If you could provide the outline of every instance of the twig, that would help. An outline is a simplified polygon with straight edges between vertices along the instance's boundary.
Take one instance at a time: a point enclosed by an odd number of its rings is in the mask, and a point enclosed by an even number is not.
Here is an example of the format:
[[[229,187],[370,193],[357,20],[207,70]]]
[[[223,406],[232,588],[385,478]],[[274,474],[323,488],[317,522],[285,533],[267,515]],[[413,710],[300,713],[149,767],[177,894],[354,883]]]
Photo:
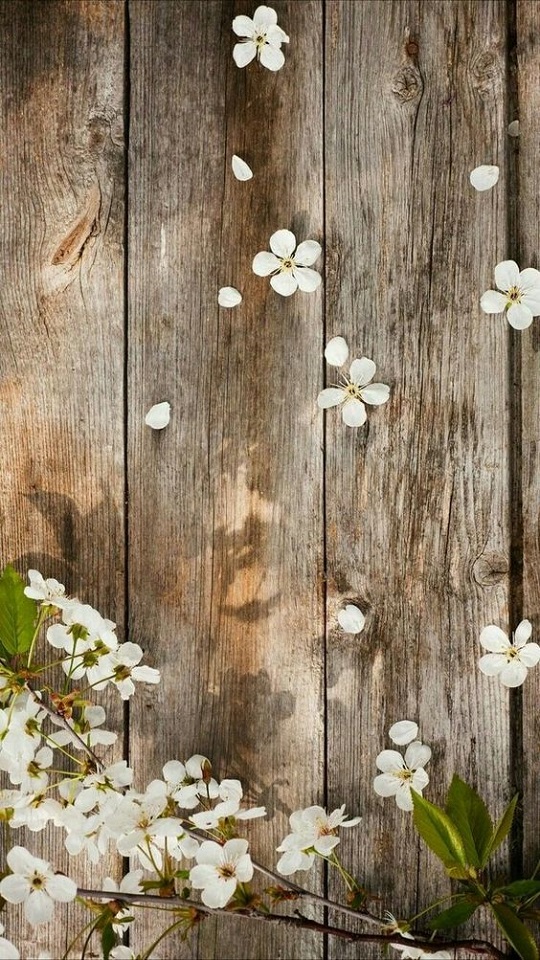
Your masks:
[[[73,738],[92,760],[96,768],[97,772],[101,772],[105,769],[104,765],[94,752],[76,732],[62,715],[44,703],[33,689],[26,683],[25,688],[30,694],[34,700],[49,716],[53,717],[58,724],[68,731]]]
[[[232,916],[244,919],[278,924],[290,927],[306,929],[354,942],[386,945],[399,943],[406,947],[408,941],[400,941],[398,934],[387,935],[358,933],[318,922],[302,916],[294,917],[272,913],[263,913],[247,908],[243,910],[214,909],[200,903],[178,897],[161,897],[157,895],[143,895],[123,893],[116,891],[99,891],[79,888],[77,892],[78,897],[87,899],[123,902],[135,905],[154,905],[162,907],[170,905],[176,908],[190,909],[209,916]],[[415,944],[419,947],[425,946],[431,953],[434,949],[453,951],[464,950],[471,954],[491,960],[507,960],[506,955],[488,941],[473,939],[447,941],[415,939]]]

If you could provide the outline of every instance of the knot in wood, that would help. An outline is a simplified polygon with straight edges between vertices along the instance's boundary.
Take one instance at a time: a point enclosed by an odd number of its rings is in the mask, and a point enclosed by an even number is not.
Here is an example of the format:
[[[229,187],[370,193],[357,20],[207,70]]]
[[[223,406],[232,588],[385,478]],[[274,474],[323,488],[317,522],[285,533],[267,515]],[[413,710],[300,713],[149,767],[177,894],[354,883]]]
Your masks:
[[[483,587],[496,585],[501,582],[508,573],[509,569],[509,560],[503,555],[496,552],[481,554],[474,562],[472,568],[472,574],[475,581],[478,585]]]
[[[493,52],[488,50],[477,55],[472,62],[471,70],[473,85],[481,98],[485,99],[493,95],[499,85],[501,76],[501,69],[498,60]]]
[[[421,76],[417,68],[412,65],[408,65],[402,67],[394,77],[391,88],[397,99],[404,103],[420,97],[423,87]]]

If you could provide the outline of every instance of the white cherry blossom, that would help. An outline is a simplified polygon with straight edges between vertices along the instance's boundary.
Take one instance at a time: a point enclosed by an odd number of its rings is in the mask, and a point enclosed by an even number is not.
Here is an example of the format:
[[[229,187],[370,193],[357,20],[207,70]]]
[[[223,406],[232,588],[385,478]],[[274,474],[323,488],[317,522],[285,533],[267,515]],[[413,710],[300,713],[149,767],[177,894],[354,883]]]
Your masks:
[[[431,756],[431,749],[417,740],[408,745],[405,756],[394,750],[384,750],[377,757],[376,762],[378,769],[383,772],[374,778],[374,789],[379,796],[386,797],[395,796],[397,806],[402,810],[411,811],[413,807],[411,788],[420,794],[429,782],[429,777],[423,768]]]
[[[233,32],[243,40],[235,45],[233,51],[233,58],[238,67],[244,67],[257,57],[263,66],[272,71],[277,71],[283,66],[285,59],[280,49],[282,44],[289,42],[289,38],[277,24],[277,14],[272,8],[265,6],[259,6],[255,11],[252,19],[243,15],[235,17],[232,24]]]
[[[489,625],[482,630],[480,637],[480,643],[489,653],[481,657],[479,663],[480,670],[487,676],[498,676],[504,687],[518,687],[525,681],[528,671],[540,661],[540,646],[534,642],[529,642],[532,632],[532,626],[529,620],[523,620],[517,627],[512,640],[496,625]]]
[[[32,925],[50,920],[54,911],[54,901],[69,902],[75,898],[77,890],[76,882],[65,876],[54,873],[49,863],[33,856],[24,847],[15,846],[7,854],[7,864],[12,872],[0,882],[0,895],[10,903],[23,903],[25,916]]]
[[[122,879],[119,886],[110,876],[105,878],[102,885],[102,889],[106,891],[111,891],[114,895],[111,900],[122,901],[122,893],[133,894],[139,894],[143,892],[141,882],[143,875],[143,869],[129,871]],[[133,918],[128,921],[130,914],[129,908],[117,911],[115,917],[115,921],[112,925],[116,933],[121,936],[126,930],[128,923],[132,922]]]
[[[37,601],[41,601],[42,606],[52,605],[61,608],[67,600],[65,594],[65,586],[53,578],[45,579],[38,570],[28,569],[28,576],[31,585],[24,588],[24,592],[26,596]]]
[[[342,419],[345,424],[352,427],[362,426],[366,421],[367,417],[365,403],[378,406],[387,402],[390,394],[390,389],[387,385],[380,383],[371,383],[376,371],[376,366],[372,359],[365,357],[352,360],[349,377],[342,375],[342,385],[330,387],[322,390],[318,395],[317,403],[320,408],[325,409],[336,406],[342,405]]]
[[[113,675],[110,680],[117,688],[123,700],[129,699],[135,692],[135,685],[133,681],[155,684],[160,683],[160,671],[145,665],[137,666],[144,655],[142,649],[138,644],[127,642],[121,645],[111,658],[112,671]]]
[[[304,292],[313,292],[319,287],[322,278],[318,272],[310,268],[321,255],[322,249],[319,243],[313,240],[305,240],[297,246],[296,237],[291,231],[285,229],[274,232],[270,239],[270,246],[271,252],[266,251],[258,253],[254,258],[252,268],[255,274],[259,276],[267,276],[271,274],[270,283],[274,290],[283,296],[289,296],[293,294],[299,289]]]
[[[342,827],[348,828],[357,825],[361,820],[360,816],[348,820],[344,817],[345,805],[328,814],[324,808],[316,805],[293,812],[289,819],[292,832],[285,837],[276,851],[284,853],[277,865],[277,870],[284,875],[290,875],[299,870],[307,870],[314,864],[316,854],[322,857],[328,857],[340,841],[337,831]]]
[[[201,897],[203,903],[212,908],[224,908],[233,895],[239,882],[243,883],[251,880],[254,870],[248,851],[248,841],[243,839],[230,839],[223,846],[213,841],[203,841],[196,855],[197,865],[190,870],[190,881],[194,888],[202,890]]]
[[[495,268],[495,281],[498,291],[489,290],[481,296],[480,305],[485,313],[494,314],[506,311],[507,319],[510,325],[516,329],[524,329],[530,326],[534,317],[540,315],[540,271],[530,268],[520,271],[516,262],[512,260],[499,262]]]

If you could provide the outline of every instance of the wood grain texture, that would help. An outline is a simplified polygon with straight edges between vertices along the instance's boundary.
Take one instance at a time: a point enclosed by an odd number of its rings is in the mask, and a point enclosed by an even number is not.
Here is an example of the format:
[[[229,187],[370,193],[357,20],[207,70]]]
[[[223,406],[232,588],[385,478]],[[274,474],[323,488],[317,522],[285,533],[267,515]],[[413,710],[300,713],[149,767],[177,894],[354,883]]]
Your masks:
[[[248,802],[267,804],[270,822],[248,830],[259,858],[272,865],[291,810],[323,799],[322,620],[322,424],[314,404],[321,378],[322,319],[320,294],[282,298],[251,270],[252,259],[277,228],[293,228],[299,239],[322,238],[322,24],[320,2],[274,4],[280,23],[293,38],[284,69],[274,75],[256,63],[241,71],[232,61],[232,18],[253,10],[244,3],[131,3],[130,267],[129,448],[131,633],[163,673],[161,688],[141,692],[131,718],[131,757],[142,779],[157,776],[164,761],[202,752],[214,760],[217,776],[237,776],[250,787]],[[322,941],[279,931],[250,931],[233,922],[203,925],[197,941],[162,943],[160,957],[188,955],[237,958],[321,956]],[[145,429],[142,417],[151,404],[166,399],[172,404],[171,424],[160,434]],[[236,285],[245,296],[241,307],[226,311],[216,304],[221,285]],[[248,184],[235,181],[230,167],[233,152],[246,159],[256,174]]]
[[[13,561],[24,576],[29,566],[62,580],[68,589],[122,625],[124,596],[123,474],[123,218],[123,5],[115,0],[41,3],[36,1],[0,5],[0,61],[0,123],[2,147],[0,162],[0,262],[2,294],[0,300],[0,400],[2,427],[0,438],[0,538],[2,563]],[[55,957],[63,954],[69,935],[65,924],[56,920],[40,928],[13,928],[14,909],[7,933],[21,945],[21,956],[34,957],[45,944]],[[78,879],[93,879],[115,869],[116,857],[89,871],[66,856],[61,831],[55,830],[52,841],[30,834],[29,847]],[[122,709],[115,695],[108,718],[111,728],[121,730]]]
[[[405,717],[419,721],[421,737],[433,748],[428,796],[440,803],[455,770],[474,784],[498,812],[509,791],[509,714],[507,694],[478,672],[479,632],[490,621],[507,625],[509,552],[508,422],[508,332],[505,318],[488,318],[479,311],[479,295],[492,284],[493,267],[506,253],[505,162],[505,6],[497,3],[330,3],[326,37],[326,151],[327,335],[345,335],[354,356],[367,355],[378,364],[376,379],[392,385],[388,406],[370,409],[367,427],[350,431],[331,411],[327,416],[328,712],[329,806],[345,800],[350,810],[364,815],[362,835],[347,834],[341,848],[359,863],[360,879],[396,913],[408,916],[448,889],[441,870],[424,847],[417,849],[411,822],[391,801],[375,797],[372,788],[377,752],[392,745],[386,735],[392,723]],[[365,633],[353,639],[342,634],[336,622],[336,611],[345,599],[357,601],[368,617]],[[483,161],[500,163],[502,176],[496,191],[476,195],[468,181],[469,171]],[[334,957],[356,956],[355,949],[332,947]]]
[[[517,157],[517,195],[519,200],[515,258],[519,260],[520,268],[533,267],[540,270],[540,193],[538,187],[538,145],[540,141],[540,7],[534,2],[518,2],[517,7],[518,100],[520,127],[520,138],[509,145]],[[534,638],[537,642],[540,625],[540,325],[537,317],[529,329],[515,334],[518,362],[521,357],[521,392],[521,445],[515,437],[521,456],[522,510],[522,544],[516,539],[516,549],[522,548],[523,574],[522,610],[516,612],[517,621],[523,614],[533,622]],[[540,814],[540,798],[537,756],[540,733],[540,718],[538,708],[540,689],[540,676],[537,668],[531,671],[523,688],[522,698],[523,765],[522,770],[524,865],[526,871],[533,871],[540,856],[538,829]]]

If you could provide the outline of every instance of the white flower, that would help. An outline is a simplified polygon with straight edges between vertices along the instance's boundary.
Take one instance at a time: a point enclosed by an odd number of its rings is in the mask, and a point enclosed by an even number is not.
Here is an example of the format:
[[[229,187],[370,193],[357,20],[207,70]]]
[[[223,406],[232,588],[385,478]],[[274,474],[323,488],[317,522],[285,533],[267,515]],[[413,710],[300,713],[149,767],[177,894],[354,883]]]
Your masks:
[[[233,839],[227,841],[223,846],[213,841],[203,841],[196,855],[197,865],[190,870],[190,881],[195,889],[202,889],[201,898],[204,904],[212,908],[224,908],[233,895],[239,882],[243,883],[251,880],[254,870],[248,851],[248,841],[243,839]]]
[[[32,832],[39,832],[44,829],[47,823],[51,821],[57,826],[62,826],[62,819],[63,811],[60,803],[56,800],[43,794],[27,794],[19,799],[14,805],[14,813],[10,823],[15,828],[24,826]]]
[[[253,177],[253,173],[250,167],[243,159],[236,155],[233,155],[232,160],[232,168],[234,176],[240,181],[247,181]]]
[[[495,165],[480,165],[471,171],[469,178],[472,186],[479,192],[487,191],[493,187],[499,180],[499,167]]]
[[[106,714],[104,708],[99,705],[85,706],[80,719],[66,718],[62,721],[54,717],[51,717],[53,723],[58,725],[67,723],[90,748],[98,744],[103,745],[110,745],[117,741],[117,733],[98,729],[106,721]],[[53,745],[64,746],[69,743],[73,749],[83,749],[80,741],[65,728],[52,734],[48,739]]]
[[[12,784],[20,784],[20,789],[23,794],[32,793],[42,793],[48,785],[49,778],[45,770],[52,765],[53,759],[53,752],[50,747],[46,746],[39,749],[31,760],[16,761],[14,758],[9,770],[10,780]]]
[[[134,951],[129,947],[124,945],[118,945],[109,952],[109,956],[110,960],[136,960],[136,955]]]
[[[365,403],[372,405],[380,405],[386,403],[389,398],[390,389],[387,385],[380,383],[371,383],[376,371],[376,366],[372,359],[363,357],[352,361],[349,377],[342,375],[343,386],[337,386],[324,389],[318,394],[317,403],[320,408],[325,409],[342,404],[342,418],[344,423],[349,426],[354,427],[363,425],[367,418]]]
[[[270,282],[275,291],[284,296],[291,296],[298,288],[305,292],[314,292],[319,286],[321,282],[321,275],[309,267],[320,257],[322,249],[319,243],[313,240],[304,241],[297,246],[295,235],[290,230],[277,230],[270,238],[270,247],[272,252],[260,252],[254,258],[252,268],[255,274],[259,276],[267,276],[272,274]]]
[[[77,886],[70,878],[53,872],[49,863],[33,856],[24,847],[16,846],[7,853],[7,862],[12,872],[0,882],[0,895],[10,903],[24,903],[25,916],[31,924],[36,924],[50,920],[54,910],[54,901],[67,902],[71,901],[76,897]]]
[[[240,820],[248,820],[260,817],[266,816],[266,807],[240,809],[240,805],[243,795],[243,790],[239,780],[231,779],[224,779],[219,786],[219,795],[223,800],[213,808],[190,816],[191,822],[200,829],[210,830],[219,826],[220,820],[231,817]]]
[[[135,693],[135,686],[133,681],[155,684],[160,683],[160,674],[158,670],[147,666],[137,666],[143,655],[142,648],[137,644],[126,642],[120,646],[112,656],[112,674],[111,681],[119,691],[122,699],[127,700]]]
[[[170,421],[170,402],[164,401],[152,406],[145,417],[145,424],[155,430],[160,430],[167,426]]]
[[[409,926],[405,923],[400,923],[390,911],[384,911],[383,918],[385,922],[385,932],[390,934],[395,933],[399,933],[404,939],[415,940],[414,936],[407,930],[402,928],[405,926]]]
[[[411,788],[420,794],[430,780],[423,768],[431,756],[430,747],[414,740],[408,747],[404,757],[396,750],[384,750],[377,757],[376,762],[378,769],[383,772],[374,778],[374,789],[378,795],[384,797],[395,796],[397,805],[402,810],[411,811],[413,807]]]
[[[499,262],[495,268],[495,281],[499,291],[489,290],[483,294],[480,304],[483,311],[492,314],[507,311],[507,318],[510,325],[516,329],[525,329],[531,325],[533,317],[540,315],[540,271],[533,268],[528,268],[520,272],[517,262],[511,260]]]
[[[20,960],[20,954],[14,944],[2,936],[0,936],[0,960]],[[4,927],[0,922],[0,934],[4,934]]]
[[[341,827],[353,827],[362,820],[359,816],[346,821],[344,813],[345,804],[328,815],[324,808],[316,805],[292,813],[289,819],[292,832],[285,837],[276,851],[284,853],[277,865],[277,870],[284,875],[290,875],[298,870],[306,870],[311,867],[317,854],[327,858],[340,841],[336,831]]]
[[[365,616],[357,606],[353,604],[347,604],[344,608],[340,609],[337,615],[338,621],[341,627],[346,633],[353,634],[358,634],[364,629],[365,623]]]
[[[433,952],[425,950],[420,947],[416,947],[399,943],[391,943],[390,946],[397,950],[401,951],[401,956],[400,960],[453,960],[449,951],[444,950]]]
[[[97,805],[101,806],[108,801],[111,795],[121,793],[125,787],[130,786],[133,780],[133,771],[124,759],[114,763],[100,772],[87,775],[82,782],[83,787],[74,800],[75,807],[82,812],[88,812]]]
[[[255,11],[253,19],[242,15],[235,17],[232,24],[232,29],[237,36],[245,39],[235,45],[233,51],[233,58],[238,67],[243,67],[250,63],[256,56],[265,67],[272,71],[277,71],[283,66],[285,59],[281,49],[281,43],[289,43],[289,38],[277,24],[277,14],[271,7],[259,6]]]
[[[404,720],[395,723],[390,729],[388,735],[393,742],[399,745],[405,745],[416,739],[418,735],[418,726],[414,721]]]
[[[31,584],[23,589],[26,596],[32,599],[41,601],[42,606],[51,605],[61,607],[66,600],[65,593],[65,586],[55,579],[51,578],[45,580],[40,572],[31,568],[28,572],[28,578]]]
[[[242,302],[242,296],[236,288],[228,286],[220,288],[218,295],[218,304],[223,307],[228,308],[232,308],[238,305]]]
[[[514,137],[518,137],[520,133],[520,129],[519,120],[513,120],[508,126],[507,131],[509,136]]]
[[[133,894],[138,894],[144,892],[141,884],[141,880],[143,876],[143,870],[135,870],[129,872],[123,877],[119,886],[116,883],[112,878],[106,877],[103,882],[102,889],[115,894],[110,900],[122,901],[122,893]],[[128,921],[130,914],[129,908],[117,911],[115,917],[115,922],[112,923],[114,931],[121,936],[126,929],[129,922],[132,922],[133,917]]]
[[[480,638],[481,645],[490,652],[480,658],[479,665],[481,671],[487,676],[499,676],[501,683],[507,687],[516,687],[521,685],[527,677],[528,670],[540,661],[540,645],[528,642],[532,632],[532,626],[529,620],[522,620],[518,626],[511,642],[508,637],[501,629],[494,625],[489,625],[483,629]]]
[[[179,806],[185,809],[192,809],[198,806],[201,797],[205,799],[215,799],[220,795],[217,781],[212,777],[207,780],[203,779],[203,765],[209,764],[208,759],[201,755],[194,755],[184,763],[177,760],[168,761],[163,768],[164,781],[153,781],[153,785],[156,790],[161,789],[167,797],[170,797],[177,802]]]
[[[162,861],[161,851],[165,844],[165,837],[179,838],[183,836],[182,822],[178,818],[160,817],[167,803],[165,794],[159,796],[148,795],[139,800],[125,797],[109,819],[108,824],[110,830],[117,838],[116,844],[119,853],[124,856],[137,855],[143,867],[150,870],[161,869]]]

